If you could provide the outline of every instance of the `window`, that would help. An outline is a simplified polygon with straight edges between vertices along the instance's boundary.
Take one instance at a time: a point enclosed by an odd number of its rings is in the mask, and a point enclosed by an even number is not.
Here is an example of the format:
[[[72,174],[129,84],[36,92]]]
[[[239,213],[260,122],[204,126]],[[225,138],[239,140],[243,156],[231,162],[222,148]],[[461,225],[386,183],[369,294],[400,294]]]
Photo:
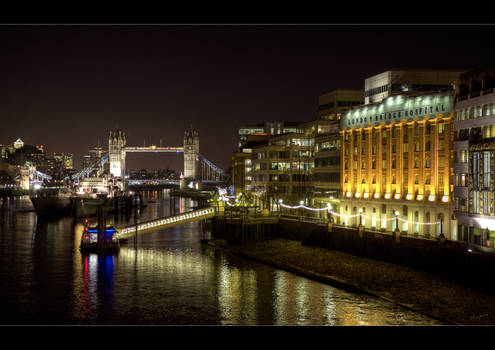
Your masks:
[[[490,186],[490,152],[485,151],[484,153],[483,151],[483,187],[485,188],[489,188]]]
[[[477,191],[473,191],[473,209],[472,213],[478,214],[479,212],[479,192]]]
[[[477,152],[473,152],[473,167],[472,171],[473,177],[473,185],[474,189],[478,189],[479,187],[479,153]]]
[[[427,175],[426,178],[425,183],[426,185],[430,185],[431,183],[431,179],[430,175]]]
[[[425,160],[425,168],[430,168],[431,166],[431,161],[430,157],[426,157]]]
[[[416,142],[415,145],[415,149],[414,150],[415,152],[419,152],[420,150],[420,146],[419,142]]]
[[[425,151],[428,151],[426,152],[430,151],[430,146],[431,148],[430,143],[430,141],[426,141],[425,146]]]
[[[439,123],[438,126],[438,132],[439,134],[443,134],[445,129],[445,124],[443,123]]]
[[[415,175],[415,182],[413,183],[418,184],[419,184],[419,175]]]
[[[482,192],[483,198],[483,214],[487,215],[490,214],[489,193],[488,191],[484,191]]]

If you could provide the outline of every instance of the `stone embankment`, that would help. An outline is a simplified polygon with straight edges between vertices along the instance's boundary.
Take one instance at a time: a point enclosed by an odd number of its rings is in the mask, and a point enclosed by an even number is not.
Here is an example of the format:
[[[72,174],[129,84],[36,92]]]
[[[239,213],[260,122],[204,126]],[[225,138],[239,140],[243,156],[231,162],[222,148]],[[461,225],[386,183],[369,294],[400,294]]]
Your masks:
[[[430,316],[448,324],[459,325],[495,325],[495,295],[458,284],[431,274],[401,265],[359,257],[342,252],[319,247],[302,245],[300,241],[284,239],[275,239],[258,242],[247,242],[241,245],[217,239],[209,242],[213,245],[224,248],[234,253],[260,261],[285,270],[346,290],[364,292]]]

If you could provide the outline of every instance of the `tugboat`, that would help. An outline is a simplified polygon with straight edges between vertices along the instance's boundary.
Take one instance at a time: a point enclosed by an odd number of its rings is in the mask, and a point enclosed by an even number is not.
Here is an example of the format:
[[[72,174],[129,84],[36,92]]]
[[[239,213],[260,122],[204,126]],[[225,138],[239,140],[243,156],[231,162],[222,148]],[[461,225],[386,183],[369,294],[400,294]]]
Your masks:
[[[119,240],[116,237],[117,230],[112,226],[107,226],[105,218],[101,206],[98,210],[98,225],[90,227],[86,218],[85,225],[83,234],[81,240],[80,250],[84,253],[95,253],[110,254],[118,252],[120,248]]]

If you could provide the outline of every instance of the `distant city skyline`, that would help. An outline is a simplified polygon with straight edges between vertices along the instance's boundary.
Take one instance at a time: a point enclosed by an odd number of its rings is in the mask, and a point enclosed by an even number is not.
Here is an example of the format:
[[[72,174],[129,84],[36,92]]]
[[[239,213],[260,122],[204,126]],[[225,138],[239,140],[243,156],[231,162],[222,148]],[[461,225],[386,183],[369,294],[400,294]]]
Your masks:
[[[495,35],[495,27],[487,25],[306,25],[129,25],[0,25],[0,37],[7,54],[1,56],[0,113],[5,123],[0,132],[0,144],[10,143],[19,138],[30,145],[43,144],[48,151],[73,153],[75,167],[80,167],[83,155],[97,145],[107,149],[109,131],[117,127],[126,133],[127,145],[158,144],[181,147],[186,128],[191,124],[199,133],[201,153],[220,167],[228,169],[231,157],[237,146],[237,130],[240,126],[275,120],[299,122],[317,118],[318,95],[340,88],[364,89],[364,78],[392,69],[470,69],[495,62],[494,47],[485,44]],[[128,155],[128,169],[168,166],[180,171],[183,164],[182,155]]]

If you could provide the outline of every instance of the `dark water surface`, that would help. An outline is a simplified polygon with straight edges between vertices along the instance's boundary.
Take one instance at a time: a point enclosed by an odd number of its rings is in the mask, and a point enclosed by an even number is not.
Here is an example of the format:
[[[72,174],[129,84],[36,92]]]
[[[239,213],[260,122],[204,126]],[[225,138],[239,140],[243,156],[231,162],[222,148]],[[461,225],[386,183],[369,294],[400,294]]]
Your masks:
[[[66,324],[165,325],[431,325],[440,323],[422,315],[366,295],[350,293],[200,244],[203,233],[199,222],[140,235],[136,244],[133,238],[115,256],[81,255],[79,245],[82,229],[81,221],[67,218],[51,221],[38,219],[27,196],[10,201],[0,215],[0,324],[62,325]],[[166,191],[145,193],[148,205],[140,215],[141,220],[169,215],[171,202]],[[176,199],[177,210],[187,210],[193,203],[187,199]],[[116,218],[115,224],[126,222],[126,218]]]

